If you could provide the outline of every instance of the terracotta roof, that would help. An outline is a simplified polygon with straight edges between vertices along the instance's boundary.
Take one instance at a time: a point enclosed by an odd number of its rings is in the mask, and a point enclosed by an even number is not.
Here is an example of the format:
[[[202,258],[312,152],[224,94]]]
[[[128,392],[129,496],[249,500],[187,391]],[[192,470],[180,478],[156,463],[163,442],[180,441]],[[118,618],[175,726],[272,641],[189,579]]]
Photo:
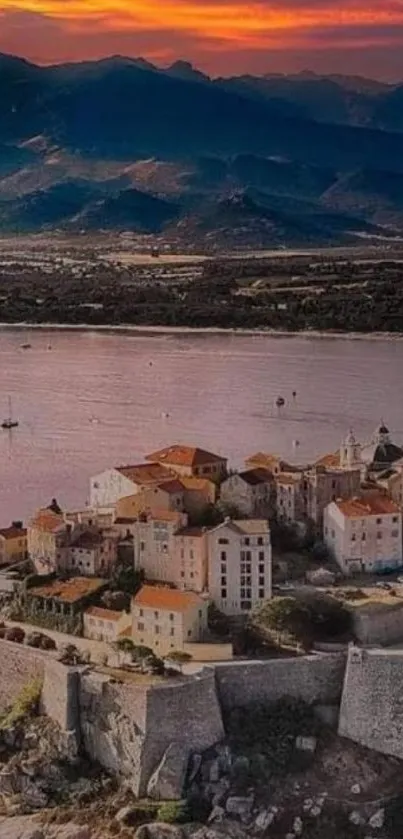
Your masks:
[[[6,540],[12,540],[18,538],[25,538],[27,534],[27,530],[23,528],[19,528],[14,526],[9,527],[0,529],[0,537]]]
[[[326,468],[333,469],[340,469],[340,454],[338,450],[337,452],[333,453],[329,453],[325,455],[315,462],[315,466],[322,466]]]
[[[136,606],[142,606],[150,608],[154,608],[157,610],[177,612],[185,612],[190,608],[206,603],[201,597],[193,592],[186,592],[159,586],[155,586],[144,585],[134,597],[133,601]]]
[[[269,533],[270,529],[268,521],[265,519],[260,520],[258,519],[242,519],[240,520],[233,520],[234,525],[240,530],[247,535],[259,535],[263,533]]]
[[[184,527],[175,534],[175,536],[185,537],[200,538],[206,534],[207,530],[205,527]]]
[[[365,496],[344,500],[336,500],[336,504],[345,517],[350,518],[362,518],[371,515],[393,514],[400,513],[400,509],[396,503],[386,495],[379,493],[372,493]]]
[[[180,481],[183,487],[189,490],[206,490],[215,492],[216,488],[215,484],[207,478],[202,478],[194,476],[181,476]]]
[[[76,577],[64,582],[60,581],[55,581],[47,585],[30,588],[27,593],[34,596],[38,596],[46,598],[54,598],[63,602],[70,603],[74,603],[96,592],[101,589],[107,584],[106,580],[99,578]]]
[[[276,467],[285,472],[298,472],[302,471],[299,466],[295,466],[283,460],[278,456],[268,453],[258,452],[247,458],[245,462],[248,466],[253,464],[253,467],[260,467],[272,471]]]
[[[62,515],[55,513],[48,509],[44,509],[38,511],[30,522],[30,527],[38,529],[47,532],[54,532],[59,529],[65,527],[65,522]]]
[[[118,472],[135,484],[157,484],[161,483],[166,479],[172,478],[172,472],[159,463],[154,462],[150,463],[123,466],[116,469]]]
[[[160,489],[170,494],[175,494],[182,493],[184,488],[182,482],[177,479],[172,479],[162,483],[158,485],[158,489]]]
[[[120,619],[124,613],[120,611],[111,610],[95,606],[93,606],[85,610],[84,615],[94,617],[100,618],[104,620],[108,620],[112,622],[116,622],[120,620]]]
[[[213,463],[226,463],[227,459],[218,455],[196,447],[192,447],[175,444],[171,446],[155,452],[146,457],[147,460],[160,462],[163,461],[169,464],[180,466],[201,466]]]
[[[271,481],[273,478],[272,472],[262,467],[255,467],[257,468],[250,469],[243,472],[239,473],[239,477],[251,486],[260,485]]]

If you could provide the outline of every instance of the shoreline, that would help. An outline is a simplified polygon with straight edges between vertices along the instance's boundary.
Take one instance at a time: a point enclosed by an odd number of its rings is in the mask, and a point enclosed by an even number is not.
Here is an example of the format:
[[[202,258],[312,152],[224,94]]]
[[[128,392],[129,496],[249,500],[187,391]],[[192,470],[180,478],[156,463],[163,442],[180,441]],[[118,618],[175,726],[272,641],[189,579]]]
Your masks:
[[[245,329],[214,327],[199,327],[119,324],[111,325],[101,324],[93,325],[89,324],[41,323],[17,322],[18,323],[0,322],[0,331],[15,330],[19,331],[38,330],[55,332],[57,331],[113,333],[145,335],[150,336],[157,335],[216,335],[282,338],[327,339],[348,340],[403,341],[403,333],[383,332],[364,333],[358,332],[338,332],[315,330],[307,330],[293,331],[269,329]]]

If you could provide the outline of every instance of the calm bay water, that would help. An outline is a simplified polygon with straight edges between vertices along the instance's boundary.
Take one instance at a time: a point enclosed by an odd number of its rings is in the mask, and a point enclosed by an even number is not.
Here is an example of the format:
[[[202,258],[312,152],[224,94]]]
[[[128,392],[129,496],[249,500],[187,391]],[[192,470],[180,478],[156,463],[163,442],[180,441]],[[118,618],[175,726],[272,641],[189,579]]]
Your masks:
[[[233,466],[240,466],[245,455],[260,450],[275,452],[293,460],[308,461],[325,452],[336,449],[350,426],[360,438],[368,438],[382,417],[398,441],[403,441],[403,342],[399,341],[198,334],[157,335],[8,329],[0,332],[0,419],[8,414],[8,396],[20,425],[12,432],[0,432],[0,527],[8,524],[11,519],[28,517],[36,507],[49,503],[55,495],[63,506],[78,506],[87,500],[88,477],[107,467],[141,461],[146,453],[171,442],[193,443],[228,455]],[[274,402],[280,394],[287,400],[280,416]],[[28,341],[33,348],[23,351],[21,344]],[[297,390],[297,400],[292,399],[292,390]]]

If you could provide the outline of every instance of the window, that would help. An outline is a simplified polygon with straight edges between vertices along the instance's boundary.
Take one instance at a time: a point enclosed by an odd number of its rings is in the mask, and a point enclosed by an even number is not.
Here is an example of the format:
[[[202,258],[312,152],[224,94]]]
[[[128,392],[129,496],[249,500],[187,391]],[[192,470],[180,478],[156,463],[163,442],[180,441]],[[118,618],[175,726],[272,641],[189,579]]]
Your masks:
[[[184,559],[184,550],[182,547],[181,552],[181,559]]]
[[[265,595],[264,588],[259,588],[259,599],[264,599]]]
[[[226,573],[226,565],[227,564],[223,563],[221,565],[221,573]]]
[[[382,533],[383,532],[379,531],[377,533],[377,540],[381,540],[382,538]]]
[[[221,586],[226,586],[227,582],[227,577],[225,576],[221,576]]]
[[[226,552],[227,551],[221,551],[221,553],[220,557],[222,562],[226,562],[227,557]]]
[[[218,540],[218,544],[223,545],[227,545],[229,544],[229,540],[226,538],[219,538]]]
[[[336,481],[334,480],[332,480],[332,489],[336,489]]]
[[[158,635],[160,634],[160,628],[157,624],[155,627],[155,634]]]
[[[144,613],[143,609],[140,609],[139,612],[139,616],[142,617],[143,617]]]
[[[376,524],[378,524],[378,525],[382,523],[382,518],[377,518],[376,520]]]
[[[250,610],[252,606],[251,601],[241,601],[240,606],[242,611],[243,610]]]
[[[259,586],[264,586],[264,576],[259,576],[258,581]]]
[[[221,599],[226,600],[227,596],[227,590],[226,588],[222,588],[221,591]]]
[[[395,515],[392,519],[393,524],[394,523],[397,523],[398,521],[398,517],[396,516]]]
[[[246,561],[250,563],[251,561],[251,553],[252,552],[248,551],[246,553]]]
[[[140,622],[137,625],[138,632],[139,631],[144,631],[144,623]]]
[[[333,530],[331,530],[331,538],[334,539],[335,537],[335,531]]]
[[[140,543],[140,551],[144,551],[145,549],[145,544],[142,540]]]
[[[184,579],[185,575],[184,570],[183,572],[182,570],[180,575],[182,579],[183,577]]]
[[[154,617],[157,618],[159,617],[159,612],[157,611],[154,612]]]
[[[262,563],[260,563],[258,568],[259,572],[259,574],[264,574],[265,570],[265,565]]]
[[[190,630],[188,630],[187,635],[187,637],[191,637],[192,633],[192,631]]]
[[[366,533],[364,533],[366,532],[362,533],[361,538],[362,541],[366,541]]]
[[[194,551],[192,550],[191,549],[189,553],[190,559],[193,559],[194,557]]]
[[[356,541],[356,535],[354,532],[351,536],[351,541],[354,542]]]
[[[244,539],[244,544],[247,546],[251,545],[250,544],[250,540],[248,536],[247,538]]]
[[[265,554],[264,551],[260,551],[258,556],[259,562],[264,562],[265,558]]]
[[[170,613],[169,617],[171,621],[173,621],[175,616],[174,615],[173,613]]]
[[[170,630],[170,635],[171,637],[174,636],[175,632],[175,628],[174,630],[173,626]]]
[[[192,578],[194,578],[194,574],[192,571],[190,574],[190,578],[194,579]]]
[[[198,615],[199,613],[199,618],[201,619],[203,615],[202,610],[199,610]]]
[[[264,543],[264,541],[262,537],[258,537],[257,542],[258,546],[262,546]]]
[[[391,534],[394,539],[395,538],[399,536],[399,530],[397,529],[395,529],[391,531]]]

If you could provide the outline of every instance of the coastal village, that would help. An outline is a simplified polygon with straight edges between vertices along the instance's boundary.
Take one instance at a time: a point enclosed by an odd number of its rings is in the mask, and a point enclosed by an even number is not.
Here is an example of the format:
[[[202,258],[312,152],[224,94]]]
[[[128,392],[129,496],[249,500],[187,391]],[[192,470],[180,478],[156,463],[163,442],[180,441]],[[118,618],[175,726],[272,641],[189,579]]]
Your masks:
[[[398,571],[403,565],[403,449],[393,441],[383,421],[366,444],[359,443],[351,430],[337,451],[324,455],[307,467],[294,465],[268,452],[251,453],[241,471],[233,471],[225,456],[177,443],[146,455],[142,463],[112,467],[90,479],[89,504],[83,509],[63,511],[56,501],[34,513],[25,529],[20,521],[0,530],[0,586],[3,616],[24,627],[51,630],[116,648],[146,650],[157,659],[196,663],[228,660],[238,653],[232,642],[233,633],[275,596],[359,582],[368,593],[355,624],[367,626],[365,641],[372,636],[369,628],[381,609],[393,607],[393,632],[403,633],[403,596],[400,600]],[[33,633],[34,644],[42,633]],[[286,549],[291,538],[293,550]]]

